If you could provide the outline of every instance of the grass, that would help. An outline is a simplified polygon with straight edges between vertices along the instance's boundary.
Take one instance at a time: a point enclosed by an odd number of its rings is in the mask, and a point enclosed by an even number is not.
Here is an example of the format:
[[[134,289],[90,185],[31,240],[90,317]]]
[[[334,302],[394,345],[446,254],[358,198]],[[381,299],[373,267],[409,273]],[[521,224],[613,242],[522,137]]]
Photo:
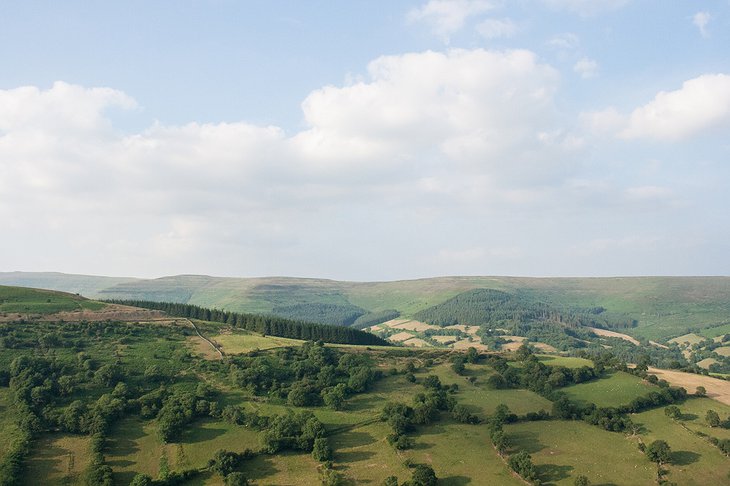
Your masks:
[[[18,430],[15,421],[14,415],[9,411],[12,401],[11,392],[9,388],[0,388],[0,459],[2,459],[10,446],[18,436]]]
[[[710,427],[707,423],[705,419],[708,410],[713,410],[717,412],[722,420],[730,416],[730,406],[718,402],[709,398],[694,398],[685,402],[679,406],[682,416],[679,422],[691,430],[697,432],[720,439],[730,439],[730,430],[719,427]]]
[[[81,309],[96,310],[103,308],[106,304],[88,300],[76,295],[60,292],[19,287],[12,287],[0,286],[0,313],[14,313],[51,314],[66,311],[73,311]]]
[[[646,395],[652,391],[658,391],[658,387],[648,384],[638,377],[624,372],[617,371],[612,373],[607,377],[575,385],[568,386],[561,389],[572,399],[581,402],[591,402],[600,407],[613,407],[627,404],[635,398]]]
[[[480,484],[519,485],[524,483],[515,477],[490,444],[488,428],[484,425],[470,425],[458,424],[445,420],[445,421],[419,429],[419,435],[416,439],[416,444],[413,450],[406,451],[403,455],[416,463],[430,463],[439,478],[439,485],[459,486],[466,484]],[[405,480],[409,476],[400,476],[399,480]]]
[[[546,355],[538,355],[539,360],[545,364],[551,366],[563,366],[567,368],[579,368],[584,366],[593,367],[593,362],[587,359],[574,357],[570,357]]]
[[[668,467],[669,472],[667,479],[680,485],[694,485],[727,484],[730,472],[730,461],[715,447],[702,438],[685,429],[678,423],[673,421],[666,416],[662,408],[659,408],[632,416],[632,420],[643,427],[642,435],[644,442],[648,444],[655,440],[665,440],[671,448],[672,452],[671,463]]]
[[[83,473],[89,462],[90,457],[88,453],[90,438],[86,436],[79,436],[60,434],[50,434],[34,441],[31,454],[26,460],[22,484],[29,486],[45,484],[83,485]]]
[[[208,338],[219,344],[225,353],[230,354],[235,354],[246,353],[257,349],[262,350],[288,346],[300,346],[303,342],[298,340],[279,337],[267,336],[252,334],[234,333],[236,334],[219,334]]]
[[[652,484],[655,474],[655,466],[650,463],[637,448],[636,442],[621,434],[605,431],[599,428],[580,421],[553,421],[543,422],[527,422],[507,425],[504,430],[516,449],[526,450],[531,455],[542,484],[573,485],[576,477],[581,474],[587,476],[591,483],[604,485],[613,484],[627,485]]]

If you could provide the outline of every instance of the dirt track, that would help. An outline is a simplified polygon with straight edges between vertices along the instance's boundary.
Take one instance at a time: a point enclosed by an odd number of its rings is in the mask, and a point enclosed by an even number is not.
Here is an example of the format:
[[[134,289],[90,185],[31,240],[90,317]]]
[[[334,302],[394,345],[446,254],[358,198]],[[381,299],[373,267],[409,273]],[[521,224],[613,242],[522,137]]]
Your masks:
[[[671,370],[665,370],[650,367],[649,372],[656,375],[658,378],[663,379],[673,385],[684,387],[690,393],[694,393],[697,386],[702,386],[706,389],[708,397],[730,406],[730,382],[723,380],[707,376]]]

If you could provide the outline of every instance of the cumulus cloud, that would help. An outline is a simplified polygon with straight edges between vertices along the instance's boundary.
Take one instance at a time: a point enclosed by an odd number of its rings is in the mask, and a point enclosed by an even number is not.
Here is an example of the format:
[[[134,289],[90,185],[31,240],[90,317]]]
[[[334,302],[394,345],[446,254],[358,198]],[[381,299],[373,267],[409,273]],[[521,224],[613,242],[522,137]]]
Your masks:
[[[722,74],[705,74],[684,82],[680,89],[667,92],[659,92],[652,101],[634,110],[628,118],[626,128],[619,134],[625,138],[648,138],[670,140],[678,140],[730,121],[730,75]]]
[[[693,23],[698,29],[701,35],[706,38],[710,36],[707,30],[707,26],[713,17],[706,11],[701,11],[694,14],[692,18]]]
[[[519,31],[519,28],[515,22],[508,18],[498,19],[490,18],[479,23],[476,27],[477,32],[484,38],[489,39],[512,37]]]
[[[588,79],[596,76],[599,68],[598,63],[594,60],[584,57],[574,64],[573,69],[576,73],[580,74],[583,79]]]
[[[448,42],[449,36],[457,32],[462,29],[465,23],[469,18],[486,12],[494,8],[493,2],[485,0],[430,0],[425,4],[417,8],[412,9],[407,15],[408,22],[423,22],[430,26],[434,33]]]
[[[601,13],[618,9],[629,3],[630,0],[542,0],[545,4],[551,8],[571,11],[583,16],[589,16],[596,15]]]

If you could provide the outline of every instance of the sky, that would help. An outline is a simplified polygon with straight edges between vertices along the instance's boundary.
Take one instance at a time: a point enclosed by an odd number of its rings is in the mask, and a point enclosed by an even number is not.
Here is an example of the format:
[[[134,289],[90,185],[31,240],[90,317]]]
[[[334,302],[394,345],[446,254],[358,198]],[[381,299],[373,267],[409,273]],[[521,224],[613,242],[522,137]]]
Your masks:
[[[282,275],[364,281],[406,279],[445,275],[593,276],[668,275],[730,275],[730,0],[311,0],[4,1],[0,2],[0,271],[42,271],[138,277],[190,274],[245,277]]]

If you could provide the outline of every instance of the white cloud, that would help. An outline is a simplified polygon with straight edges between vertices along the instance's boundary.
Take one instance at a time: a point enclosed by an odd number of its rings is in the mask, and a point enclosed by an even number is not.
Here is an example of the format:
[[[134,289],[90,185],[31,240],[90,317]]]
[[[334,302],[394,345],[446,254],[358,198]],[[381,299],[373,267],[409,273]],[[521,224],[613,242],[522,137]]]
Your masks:
[[[699,12],[695,13],[692,19],[694,25],[698,28],[701,35],[706,38],[710,36],[706,28],[712,17],[708,12],[704,11]]]
[[[589,16],[596,15],[601,13],[618,9],[629,3],[630,0],[541,0],[548,6],[555,9],[566,10],[574,12],[584,16]]]
[[[494,19],[490,18],[483,21],[476,26],[477,32],[483,37],[487,39],[493,39],[498,38],[511,37],[519,31],[519,27],[510,18],[498,19]]]
[[[634,110],[628,118],[627,127],[619,134],[625,138],[649,138],[669,140],[678,140],[717,126],[730,120],[730,75],[722,74],[706,74],[684,82],[681,88],[674,91],[658,93],[652,101]]]
[[[561,33],[563,34],[558,34],[550,38],[547,43],[551,47],[555,49],[566,50],[574,50],[580,45],[580,41],[578,36],[572,33]]]
[[[465,23],[469,18],[486,12],[494,8],[493,2],[485,0],[431,0],[420,7],[412,9],[407,16],[408,22],[423,22],[429,25],[435,34],[441,37],[448,43],[449,36],[457,32],[462,29]]]
[[[588,79],[596,76],[599,68],[598,63],[594,60],[584,57],[574,64],[573,69],[576,73],[580,74],[583,79]]]

